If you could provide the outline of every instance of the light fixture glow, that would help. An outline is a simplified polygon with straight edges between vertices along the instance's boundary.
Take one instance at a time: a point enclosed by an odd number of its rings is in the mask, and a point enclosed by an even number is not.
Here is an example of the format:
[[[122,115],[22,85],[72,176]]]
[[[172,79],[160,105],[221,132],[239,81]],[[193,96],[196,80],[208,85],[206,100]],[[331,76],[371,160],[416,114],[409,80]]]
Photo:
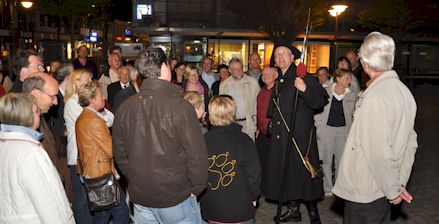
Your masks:
[[[339,15],[345,11],[348,7],[349,6],[343,5],[335,5],[331,6],[333,8],[329,10],[328,10],[331,15],[331,16],[335,17]]]
[[[24,8],[31,8],[33,4],[33,2],[31,1],[22,1],[21,4]]]

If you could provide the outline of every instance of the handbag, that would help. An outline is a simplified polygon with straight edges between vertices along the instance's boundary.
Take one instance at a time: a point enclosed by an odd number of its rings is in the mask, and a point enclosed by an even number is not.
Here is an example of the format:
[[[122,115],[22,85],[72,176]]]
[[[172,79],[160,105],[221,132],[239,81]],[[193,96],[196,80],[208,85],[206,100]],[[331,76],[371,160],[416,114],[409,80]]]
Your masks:
[[[112,172],[108,173],[96,178],[92,178],[88,179],[82,176],[83,171],[82,162],[78,158],[80,164],[81,172],[81,177],[85,186],[88,199],[88,202],[90,211],[101,211],[110,209],[115,207],[120,204],[120,194],[121,188],[118,182],[114,176]],[[111,159],[112,164],[114,159]]]
[[[112,173],[109,173],[102,176],[96,178],[88,179],[84,179],[84,183],[86,190],[88,198],[89,206],[90,211],[98,211],[107,210],[115,207],[120,204],[120,186],[118,182]]]

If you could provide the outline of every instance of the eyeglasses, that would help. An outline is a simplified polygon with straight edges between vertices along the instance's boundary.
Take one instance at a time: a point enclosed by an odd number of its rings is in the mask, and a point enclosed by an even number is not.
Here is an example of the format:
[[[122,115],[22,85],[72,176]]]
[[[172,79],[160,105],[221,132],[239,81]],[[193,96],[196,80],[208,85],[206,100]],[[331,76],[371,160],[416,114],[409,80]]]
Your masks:
[[[57,95],[58,94],[52,95],[41,89],[37,89],[42,92],[51,98],[51,100],[52,100],[56,99]]]

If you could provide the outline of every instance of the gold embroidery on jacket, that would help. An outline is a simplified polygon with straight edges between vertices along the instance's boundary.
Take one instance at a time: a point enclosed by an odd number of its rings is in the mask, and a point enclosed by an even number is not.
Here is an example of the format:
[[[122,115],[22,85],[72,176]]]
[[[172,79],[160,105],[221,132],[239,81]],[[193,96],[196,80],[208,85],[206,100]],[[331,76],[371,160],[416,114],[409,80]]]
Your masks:
[[[225,153],[217,155],[213,155],[210,157],[208,159],[210,163],[208,171],[210,172],[211,179],[215,179],[212,183],[209,179],[208,183],[212,191],[216,190],[221,186],[225,187],[229,186],[232,182],[235,175],[236,174],[234,170],[235,170],[236,160],[227,161],[229,160],[229,152],[225,152]]]

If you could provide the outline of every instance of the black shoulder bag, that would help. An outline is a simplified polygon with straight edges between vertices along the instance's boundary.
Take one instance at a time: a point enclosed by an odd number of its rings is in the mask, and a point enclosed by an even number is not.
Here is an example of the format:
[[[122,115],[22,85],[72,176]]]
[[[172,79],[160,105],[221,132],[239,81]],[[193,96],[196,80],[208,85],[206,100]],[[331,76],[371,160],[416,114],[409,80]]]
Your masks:
[[[90,211],[101,211],[110,209],[115,207],[120,204],[120,192],[121,188],[118,182],[114,176],[112,172],[108,173],[96,178],[92,178],[88,179],[83,176],[83,168],[81,160],[78,158],[81,170],[81,177],[85,186],[88,198],[88,202]],[[113,164],[113,159],[110,159],[112,164]],[[79,157],[79,151],[78,154]]]

